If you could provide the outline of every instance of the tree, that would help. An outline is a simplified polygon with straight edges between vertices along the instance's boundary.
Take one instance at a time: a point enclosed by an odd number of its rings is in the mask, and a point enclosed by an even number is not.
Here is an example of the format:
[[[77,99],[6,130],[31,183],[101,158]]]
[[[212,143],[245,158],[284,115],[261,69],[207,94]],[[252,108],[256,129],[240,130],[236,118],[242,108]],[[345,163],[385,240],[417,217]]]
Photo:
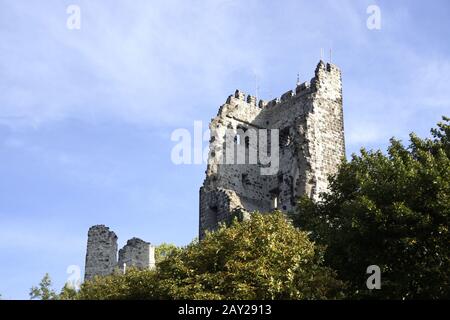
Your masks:
[[[163,243],[155,247],[155,260],[156,264],[158,264],[173,252],[178,248],[175,245],[166,243]]]
[[[105,277],[97,277],[82,284],[79,295],[80,299],[330,299],[341,298],[344,285],[341,281],[335,279],[335,275],[332,270],[322,265],[321,250],[310,241],[306,233],[294,228],[282,213],[278,212],[272,214],[254,214],[250,220],[242,222],[235,221],[228,227],[222,226],[219,230],[207,234],[202,241],[194,241],[185,248],[176,248],[162,261],[157,266],[156,270],[140,271],[132,268],[124,275],[113,275]]]
[[[77,298],[78,293],[77,290],[68,284],[66,283],[59,294],[58,293],[57,299],[62,300],[76,300]]]
[[[450,118],[443,117],[444,121],[431,131],[433,137],[426,139],[421,139],[414,134],[410,134],[410,145],[406,147],[398,140],[392,139],[386,155],[379,151],[371,151],[361,150],[361,155],[352,155],[351,161],[343,163],[338,173],[330,178],[330,192],[322,195],[322,199],[316,203],[307,198],[302,198],[299,203],[297,215],[293,217],[295,224],[304,230],[311,231],[311,239],[327,246],[325,257],[326,264],[337,271],[340,278],[350,283],[349,292],[350,297],[376,297],[402,299],[427,298],[450,298],[450,235],[449,230],[450,206]],[[366,268],[370,265],[378,265],[381,269],[381,290],[366,290]]]
[[[76,297],[77,299],[88,300],[106,300],[129,299],[137,300],[148,299],[159,299],[160,295],[159,284],[157,279],[155,270],[141,270],[130,267],[127,270],[126,274],[114,274],[106,276],[96,276],[92,279],[84,282],[81,287]]]
[[[52,284],[51,278],[50,277],[48,273],[46,273],[37,287],[33,286],[30,290],[30,299],[52,300],[54,300],[58,298],[58,296],[55,291],[51,288]]]
[[[178,299],[207,299],[211,298],[218,299],[315,299],[338,298],[342,283],[334,278],[334,273],[321,265],[321,253],[308,238],[306,233],[295,229],[281,212],[266,215],[254,213],[250,220],[239,222],[235,219],[230,227],[222,226],[218,231],[210,233],[200,242],[195,241],[184,249],[176,252],[161,263],[160,280],[170,297]]]

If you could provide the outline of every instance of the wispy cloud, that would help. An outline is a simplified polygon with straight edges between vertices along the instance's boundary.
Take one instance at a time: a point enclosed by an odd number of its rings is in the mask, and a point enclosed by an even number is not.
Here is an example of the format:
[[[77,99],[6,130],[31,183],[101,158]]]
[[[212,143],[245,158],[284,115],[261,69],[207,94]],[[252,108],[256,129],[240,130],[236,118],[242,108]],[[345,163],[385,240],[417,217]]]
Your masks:
[[[28,6],[21,2],[9,2],[3,9],[11,25],[26,24],[20,28],[11,28],[1,31],[3,39],[1,61],[2,72],[0,106],[0,120],[4,123],[15,123],[27,121],[32,124],[72,117],[80,117],[92,120],[102,117],[114,117],[127,121],[157,124],[172,123],[185,117],[197,106],[189,100],[223,91],[221,87],[225,77],[236,69],[258,67],[260,54],[249,43],[248,35],[240,32],[244,10],[240,3],[233,1],[196,2],[194,6],[189,2],[140,1],[129,7],[122,2],[103,2],[79,1],[82,12],[82,28],[78,31],[68,30],[65,25],[66,15],[64,6],[44,4],[33,10],[33,14],[26,14]]]

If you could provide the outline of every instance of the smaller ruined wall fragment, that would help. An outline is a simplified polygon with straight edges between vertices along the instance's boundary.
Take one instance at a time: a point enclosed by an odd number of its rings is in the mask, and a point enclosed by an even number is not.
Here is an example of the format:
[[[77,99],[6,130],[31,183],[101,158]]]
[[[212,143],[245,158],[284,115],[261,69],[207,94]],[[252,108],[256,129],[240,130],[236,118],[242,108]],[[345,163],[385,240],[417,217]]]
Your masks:
[[[133,238],[128,240],[126,245],[121,249],[119,251],[119,259],[118,266],[123,269],[125,264],[127,267],[131,266],[143,269],[146,268],[152,268],[155,266],[154,247],[149,243],[142,240],[138,238]]]
[[[85,270],[85,280],[89,280],[96,275],[107,275],[112,273],[117,264],[117,238],[116,234],[104,225],[95,225],[90,228],[88,232],[88,237]]]
[[[85,280],[91,279],[95,276],[104,276],[112,274],[115,271],[122,272],[129,267],[135,267],[141,269],[155,268],[155,247],[147,242],[138,238],[133,238],[127,241],[127,243],[119,252],[119,259],[117,259],[118,254],[117,235],[104,225],[95,225],[90,228],[88,232],[88,236],[86,256],[85,273]]]

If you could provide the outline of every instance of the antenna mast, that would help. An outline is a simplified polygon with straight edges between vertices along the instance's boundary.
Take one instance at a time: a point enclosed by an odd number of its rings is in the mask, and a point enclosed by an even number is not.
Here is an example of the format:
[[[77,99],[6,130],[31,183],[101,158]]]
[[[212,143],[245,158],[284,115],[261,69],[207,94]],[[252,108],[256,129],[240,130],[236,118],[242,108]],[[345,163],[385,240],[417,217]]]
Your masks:
[[[259,88],[259,83],[257,74],[255,72],[255,79],[256,93],[255,98],[256,96],[256,104],[258,104],[259,92],[260,86]]]

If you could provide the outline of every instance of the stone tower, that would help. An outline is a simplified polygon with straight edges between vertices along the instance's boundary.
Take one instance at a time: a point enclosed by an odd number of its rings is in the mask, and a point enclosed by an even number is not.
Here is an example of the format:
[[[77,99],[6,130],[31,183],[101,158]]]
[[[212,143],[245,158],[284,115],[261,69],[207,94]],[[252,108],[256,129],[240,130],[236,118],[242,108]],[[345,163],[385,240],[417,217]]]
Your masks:
[[[117,264],[117,237],[115,233],[109,230],[109,228],[103,225],[95,225],[90,228],[88,232],[88,237],[85,268],[85,279],[87,280],[96,275],[108,275],[112,273]]]
[[[289,90],[279,98],[266,102],[262,100],[258,102],[255,97],[246,95],[238,89],[220,108],[217,116],[213,118],[209,126],[211,133],[209,156],[205,179],[200,191],[199,238],[203,238],[205,230],[214,230],[220,222],[227,221],[234,211],[246,215],[252,211],[269,212],[276,209],[286,212],[294,209],[297,199],[305,194],[314,199],[318,199],[320,193],[326,191],[328,186],[327,176],[336,172],[338,165],[345,156],[343,117],[341,71],[334,65],[320,61],[310,82],[298,84],[295,90]],[[263,171],[269,166],[261,159],[266,154],[272,156],[270,166],[277,162],[278,166],[269,173]],[[232,158],[233,162],[228,161],[228,154],[235,154],[236,150],[244,150],[245,162],[238,162],[239,156]],[[230,142],[229,135],[230,131],[235,133],[234,144]],[[251,162],[251,156],[257,154],[257,161]],[[268,140],[269,135],[277,140]]]
[[[133,267],[143,269],[150,269],[155,267],[155,247],[149,243],[138,238],[133,238],[127,241],[127,243],[123,248],[119,250],[119,259],[117,259],[118,247],[117,242],[118,236],[107,227],[103,225],[95,225],[90,228],[88,232],[88,236],[85,269],[85,280],[91,279],[95,276],[103,276],[112,274],[116,270],[124,270],[128,267]]]

